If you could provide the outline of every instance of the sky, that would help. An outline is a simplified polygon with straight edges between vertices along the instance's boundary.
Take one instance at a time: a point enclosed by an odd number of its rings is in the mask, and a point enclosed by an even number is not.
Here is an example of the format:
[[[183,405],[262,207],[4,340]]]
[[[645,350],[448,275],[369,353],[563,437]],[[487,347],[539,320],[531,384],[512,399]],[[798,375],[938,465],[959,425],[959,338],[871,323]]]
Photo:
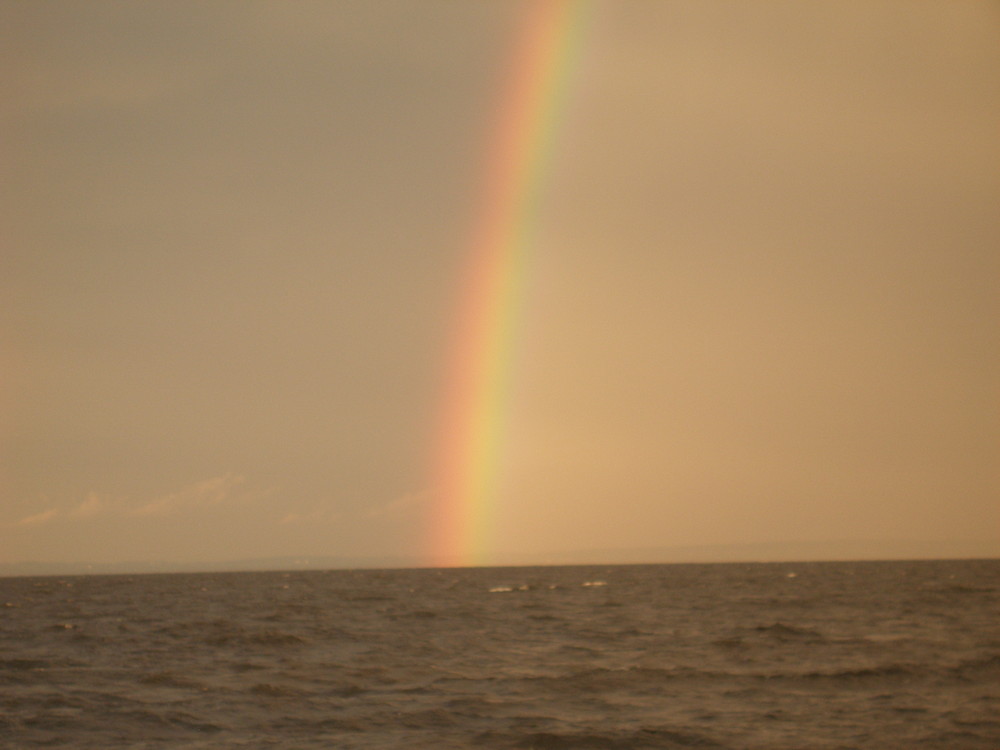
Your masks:
[[[210,561],[279,556],[406,557],[426,561],[436,517],[431,470],[463,269],[481,202],[486,156],[525,3],[417,0],[86,2],[0,0],[0,244],[0,561]],[[877,551],[908,541],[943,543],[959,553],[1000,555],[1000,7],[991,2],[657,2],[595,2],[573,67],[547,165],[521,298],[490,563],[563,556],[582,563],[596,550],[644,551],[679,547],[838,542]]]

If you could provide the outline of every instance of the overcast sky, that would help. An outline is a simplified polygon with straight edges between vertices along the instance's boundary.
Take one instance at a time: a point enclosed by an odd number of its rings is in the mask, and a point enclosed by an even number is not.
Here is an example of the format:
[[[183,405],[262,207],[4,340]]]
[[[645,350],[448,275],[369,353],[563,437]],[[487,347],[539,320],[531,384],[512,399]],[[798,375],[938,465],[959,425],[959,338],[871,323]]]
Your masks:
[[[425,554],[432,494],[428,479],[460,271],[474,227],[487,145],[523,4],[442,0],[73,2],[0,0],[0,146],[3,162],[0,253],[0,560],[202,560],[281,555]],[[1000,9],[995,2],[656,2],[617,0],[596,5],[557,135],[527,280],[494,561],[566,551],[771,542],[930,540],[1000,551]]]

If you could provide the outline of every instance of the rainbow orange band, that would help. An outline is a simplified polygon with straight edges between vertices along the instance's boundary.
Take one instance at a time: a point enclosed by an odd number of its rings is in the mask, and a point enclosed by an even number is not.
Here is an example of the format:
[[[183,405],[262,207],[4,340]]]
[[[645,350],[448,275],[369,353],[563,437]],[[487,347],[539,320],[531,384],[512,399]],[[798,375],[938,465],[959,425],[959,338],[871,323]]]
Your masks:
[[[516,42],[511,75],[500,102],[499,117],[488,155],[484,199],[474,233],[466,275],[463,279],[457,327],[448,378],[443,419],[432,480],[436,499],[429,538],[431,565],[469,565],[489,563],[500,480],[498,469],[503,453],[516,337],[523,293],[525,262],[532,240],[559,117],[564,107],[570,70],[576,60],[590,0],[528,0],[522,30]]]

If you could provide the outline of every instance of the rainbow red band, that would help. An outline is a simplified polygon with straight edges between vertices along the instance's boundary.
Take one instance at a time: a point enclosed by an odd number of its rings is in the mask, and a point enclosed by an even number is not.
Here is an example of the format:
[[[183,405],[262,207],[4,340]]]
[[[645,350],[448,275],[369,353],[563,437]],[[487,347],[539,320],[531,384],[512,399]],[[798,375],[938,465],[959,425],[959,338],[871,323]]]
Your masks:
[[[522,28],[515,45],[510,77],[500,99],[498,119],[489,149],[484,195],[469,254],[468,267],[463,281],[444,400],[443,418],[432,479],[435,507],[432,513],[429,546],[429,563],[436,565],[469,565],[489,563],[494,543],[492,536],[500,489],[499,467],[503,454],[521,302],[524,290],[524,268],[535,232],[536,219],[560,114],[563,110],[569,76],[576,60],[591,0],[527,0]]]

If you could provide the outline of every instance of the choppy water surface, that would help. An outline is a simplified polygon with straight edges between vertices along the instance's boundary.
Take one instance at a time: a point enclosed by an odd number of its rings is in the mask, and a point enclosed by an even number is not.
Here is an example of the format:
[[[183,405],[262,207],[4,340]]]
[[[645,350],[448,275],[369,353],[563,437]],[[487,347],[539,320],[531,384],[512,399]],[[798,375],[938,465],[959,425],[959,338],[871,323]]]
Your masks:
[[[151,575],[0,579],[0,747],[55,747],[116,748],[689,748],[1000,748],[1000,561],[694,565]]]

